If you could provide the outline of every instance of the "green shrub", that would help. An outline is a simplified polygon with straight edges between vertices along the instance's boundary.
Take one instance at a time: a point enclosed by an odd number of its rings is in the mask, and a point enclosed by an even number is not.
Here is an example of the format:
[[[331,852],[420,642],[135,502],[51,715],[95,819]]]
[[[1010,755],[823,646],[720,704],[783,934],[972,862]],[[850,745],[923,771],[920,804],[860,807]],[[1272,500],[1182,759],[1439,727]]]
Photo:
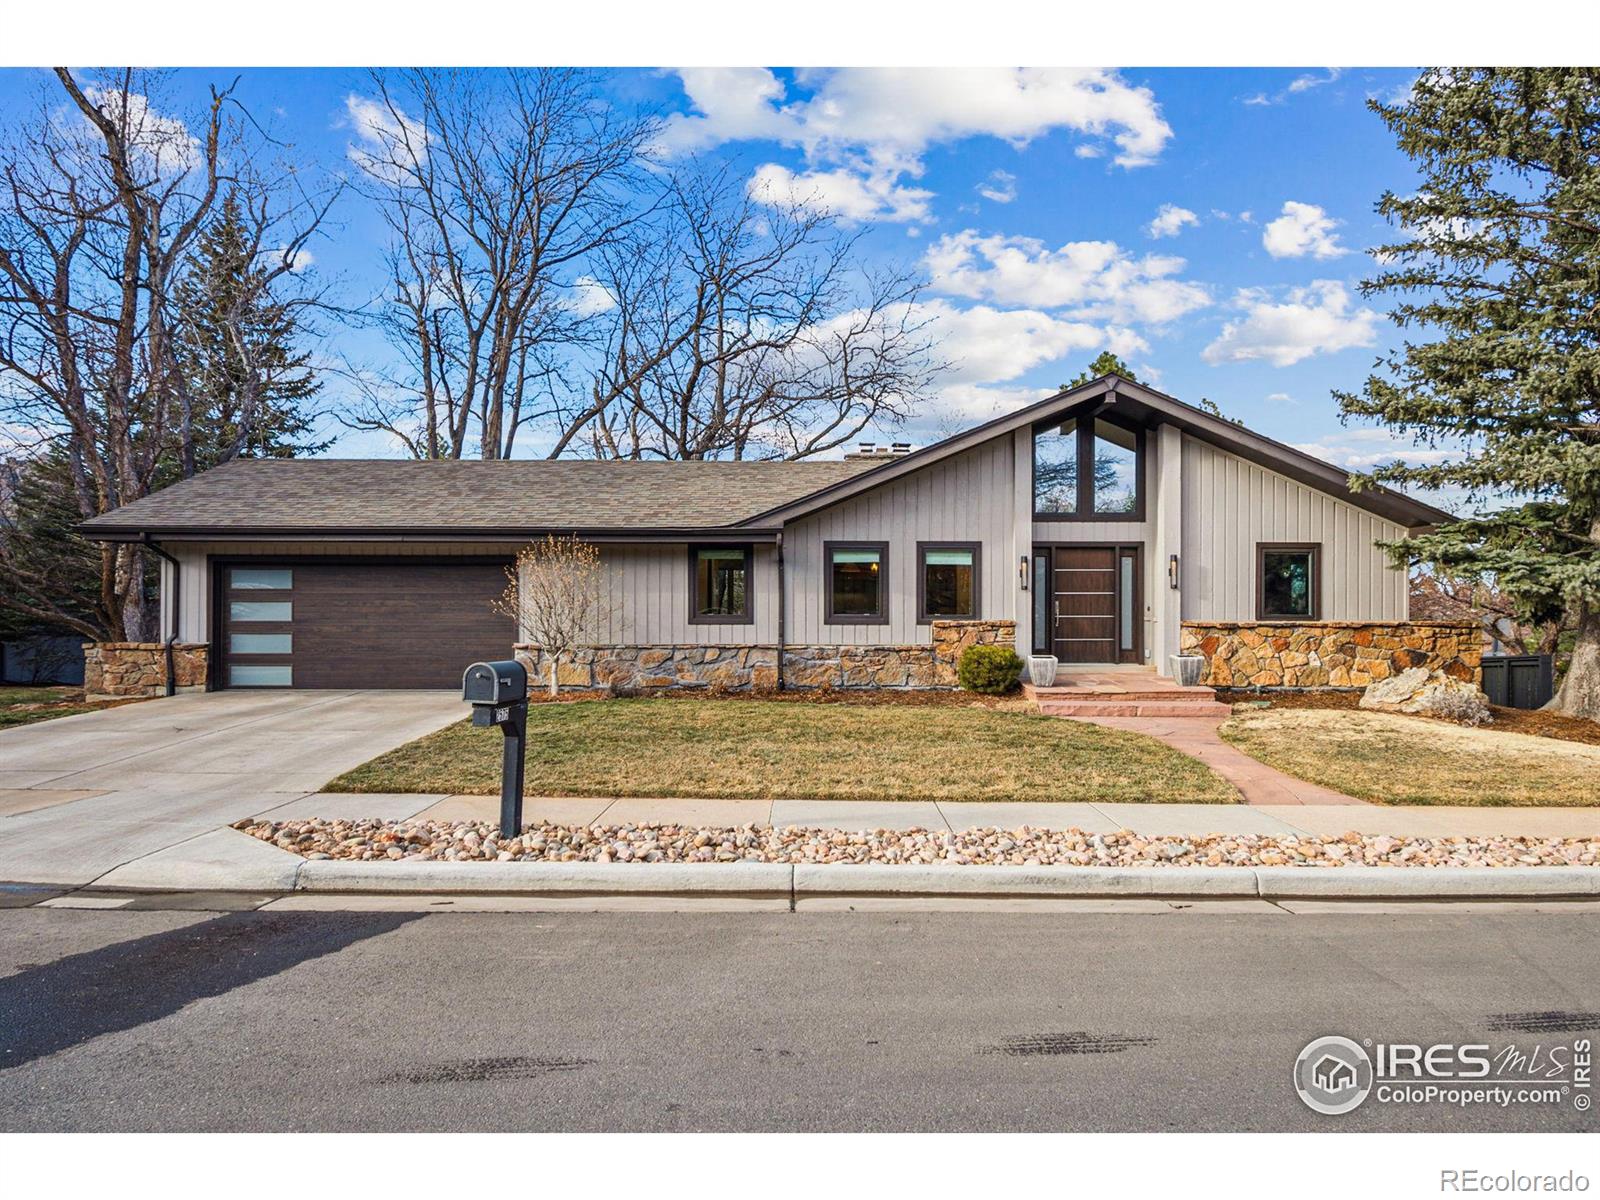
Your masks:
[[[962,688],[979,693],[997,695],[1012,691],[1018,684],[1023,666],[1022,660],[1011,647],[992,645],[973,645],[963,651],[958,662],[957,677]]]

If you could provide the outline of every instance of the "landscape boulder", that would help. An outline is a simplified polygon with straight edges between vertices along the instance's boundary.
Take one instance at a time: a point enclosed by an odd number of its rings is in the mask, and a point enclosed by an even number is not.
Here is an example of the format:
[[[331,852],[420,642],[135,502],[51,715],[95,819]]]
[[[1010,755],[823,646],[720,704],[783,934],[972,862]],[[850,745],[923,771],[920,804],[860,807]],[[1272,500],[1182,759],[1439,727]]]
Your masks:
[[[1474,683],[1447,675],[1443,671],[1414,667],[1385,679],[1376,681],[1367,686],[1358,705],[1363,709],[1421,715],[1450,720],[1465,725],[1476,726],[1492,720],[1487,697]]]

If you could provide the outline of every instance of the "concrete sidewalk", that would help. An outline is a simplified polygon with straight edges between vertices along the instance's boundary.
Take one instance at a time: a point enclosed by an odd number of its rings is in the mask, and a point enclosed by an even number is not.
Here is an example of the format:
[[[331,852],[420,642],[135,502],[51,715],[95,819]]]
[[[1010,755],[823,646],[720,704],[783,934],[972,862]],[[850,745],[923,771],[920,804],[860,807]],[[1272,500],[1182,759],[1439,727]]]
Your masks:
[[[580,825],[664,822],[710,825],[811,826],[857,830],[874,828],[960,830],[981,827],[1063,829],[1108,833],[1127,828],[1146,835],[1261,834],[1307,833],[1332,837],[1347,832],[1433,837],[1457,835],[1559,837],[1600,836],[1600,807],[1570,808],[1399,807],[1301,804],[1247,805],[1096,803],[1009,803],[794,801],[687,799],[528,798],[524,805],[524,821]],[[498,821],[498,797],[328,793],[309,796],[255,814],[264,819],[283,820],[299,818]]]

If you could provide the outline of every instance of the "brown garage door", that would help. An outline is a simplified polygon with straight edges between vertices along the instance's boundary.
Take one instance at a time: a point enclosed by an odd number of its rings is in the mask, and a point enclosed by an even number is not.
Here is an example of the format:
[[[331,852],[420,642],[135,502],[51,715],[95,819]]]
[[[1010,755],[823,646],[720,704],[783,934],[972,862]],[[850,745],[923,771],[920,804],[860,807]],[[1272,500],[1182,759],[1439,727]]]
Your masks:
[[[227,561],[217,565],[218,647],[222,664],[221,687],[374,688],[456,688],[470,662],[509,657],[515,639],[512,620],[494,613],[489,605],[506,587],[505,561],[448,562],[276,561]]]

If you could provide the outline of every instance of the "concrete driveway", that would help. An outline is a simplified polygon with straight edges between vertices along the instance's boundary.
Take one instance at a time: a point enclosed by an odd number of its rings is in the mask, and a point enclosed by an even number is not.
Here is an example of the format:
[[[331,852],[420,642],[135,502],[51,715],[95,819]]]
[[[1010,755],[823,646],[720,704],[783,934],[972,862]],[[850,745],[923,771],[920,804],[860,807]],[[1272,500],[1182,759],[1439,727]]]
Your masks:
[[[315,793],[326,781],[379,754],[462,718],[465,711],[457,693],[442,691],[248,691],[182,695],[0,731],[0,881],[85,885],[123,867],[184,845],[190,858],[206,848],[196,840],[222,833],[221,846],[247,841],[222,829],[230,823]]]

